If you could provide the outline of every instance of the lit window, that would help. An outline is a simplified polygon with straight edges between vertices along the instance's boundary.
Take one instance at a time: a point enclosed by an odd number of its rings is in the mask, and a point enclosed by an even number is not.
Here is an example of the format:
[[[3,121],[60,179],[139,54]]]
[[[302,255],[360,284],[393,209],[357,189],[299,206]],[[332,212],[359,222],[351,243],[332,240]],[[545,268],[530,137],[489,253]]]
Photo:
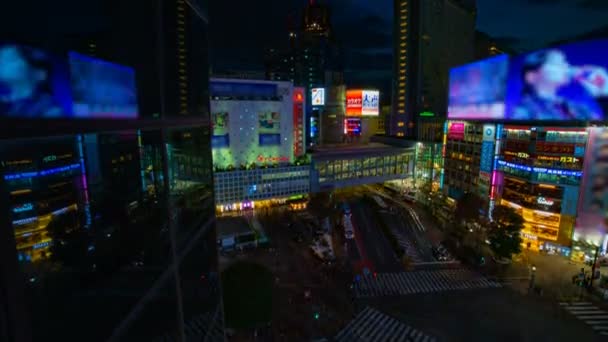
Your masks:
[[[400,46],[405,47],[406,43],[401,43]]]
[[[403,14],[400,18],[403,20],[406,20],[408,18],[404,15]]]
[[[399,94],[404,94],[405,92],[404,88],[403,90],[402,88],[400,91],[399,89]]]
[[[406,65],[406,63],[400,63],[400,67],[405,67]]]
[[[401,100],[405,100],[405,97],[403,96],[401,96],[397,99]]]
[[[407,23],[403,22],[399,25],[402,27],[406,26],[406,24]]]
[[[404,87],[406,85],[404,84],[406,83],[403,82],[399,83],[399,85],[400,87]]]
[[[404,133],[402,132],[398,132],[397,135],[399,137],[403,137],[404,135]]]
[[[398,122],[398,127],[403,127],[405,125],[404,122]]]

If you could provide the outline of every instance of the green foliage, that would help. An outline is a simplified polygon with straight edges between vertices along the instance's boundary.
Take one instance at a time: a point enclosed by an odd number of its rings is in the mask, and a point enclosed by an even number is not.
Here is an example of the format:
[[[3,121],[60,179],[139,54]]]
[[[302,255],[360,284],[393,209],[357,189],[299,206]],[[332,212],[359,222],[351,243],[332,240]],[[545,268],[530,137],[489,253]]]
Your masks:
[[[492,217],[493,221],[489,224],[488,235],[488,239],[490,242],[490,247],[497,257],[510,259],[512,255],[521,252],[521,244],[522,240],[520,234],[521,229],[523,228],[524,220],[513,208],[500,205],[494,208]]]
[[[227,326],[236,329],[247,329],[259,327],[268,323],[272,317],[272,308],[273,274],[265,267],[256,263],[246,262],[237,262],[231,266],[222,273],[223,300],[224,304],[225,317]]]

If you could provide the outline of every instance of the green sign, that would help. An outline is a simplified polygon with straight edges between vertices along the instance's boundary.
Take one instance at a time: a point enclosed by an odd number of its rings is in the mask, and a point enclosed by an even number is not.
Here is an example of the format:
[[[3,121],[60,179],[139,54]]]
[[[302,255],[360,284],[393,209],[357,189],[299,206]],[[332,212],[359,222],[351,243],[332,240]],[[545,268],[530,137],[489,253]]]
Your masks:
[[[426,111],[425,112],[421,112],[419,115],[419,116],[424,117],[434,117],[434,113]]]

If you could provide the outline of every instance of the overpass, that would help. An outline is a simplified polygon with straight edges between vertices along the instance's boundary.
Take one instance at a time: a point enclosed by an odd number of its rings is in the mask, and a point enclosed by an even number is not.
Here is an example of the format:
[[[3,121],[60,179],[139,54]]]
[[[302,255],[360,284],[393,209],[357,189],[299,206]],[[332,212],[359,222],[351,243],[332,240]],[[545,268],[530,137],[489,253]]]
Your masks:
[[[311,175],[311,192],[329,191],[338,188],[377,183],[404,178],[412,174],[414,170],[415,142],[396,146],[373,142],[365,145],[350,145],[324,146],[316,149],[312,154]]]

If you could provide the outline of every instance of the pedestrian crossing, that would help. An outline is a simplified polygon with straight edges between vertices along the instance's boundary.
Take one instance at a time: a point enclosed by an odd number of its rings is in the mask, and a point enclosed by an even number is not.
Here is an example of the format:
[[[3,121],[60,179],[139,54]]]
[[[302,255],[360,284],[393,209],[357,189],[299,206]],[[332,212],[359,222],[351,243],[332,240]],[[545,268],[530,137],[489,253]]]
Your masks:
[[[414,294],[431,293],[459,290],[490,288],[496,288],[501,287],[500,283],[488,279],[467,269],[459,268],[457,269],[448,269],[422,270],[409,272],[389,273],[381,273],[374,276],[370,276],[364,277],[353,285],[353,289],[355,298],[365,298],[387,296],[398,296]]]
[[[334,340],[338,342],[378,341],[412,341],[429,342],[436,341],[436,339],[423,333],[419,330],[413,328],[396,319],[368,306],[364,309],[343,329],[337,334]]]
[[[215,315],[208,313],[194,317],[185,323],[184,329],[185,341],[203,341],[216,342],[225,341],[222,313],[220,312]],[[166,334],[154,341],[158,342],[175,342],[181,340],[176,332],[170,334]]]
[[[570,303],[566,302],[560,302],[560,306],[580,320],[584,322],[591,327],[594,331],[603,336],[608,336],[608,312],[596,306],[589,302],[574,302]]]

